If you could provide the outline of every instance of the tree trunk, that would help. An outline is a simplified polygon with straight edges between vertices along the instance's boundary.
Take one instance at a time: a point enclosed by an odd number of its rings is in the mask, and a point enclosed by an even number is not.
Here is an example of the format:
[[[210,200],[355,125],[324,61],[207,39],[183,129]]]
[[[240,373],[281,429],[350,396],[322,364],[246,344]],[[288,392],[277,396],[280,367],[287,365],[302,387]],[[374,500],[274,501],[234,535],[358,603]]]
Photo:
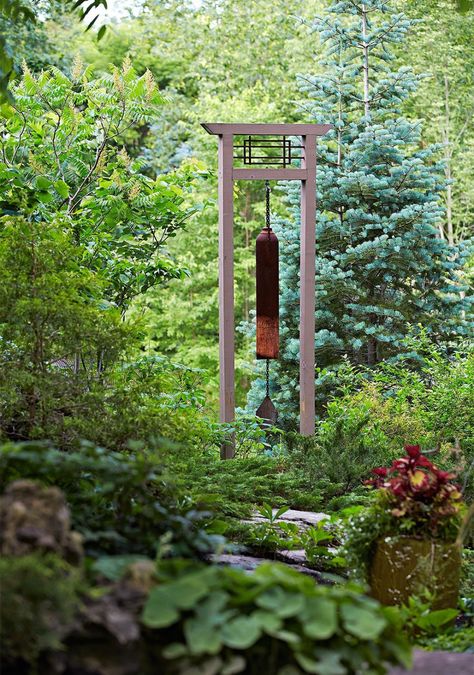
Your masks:
[[[444,145],[445,173],[445,177],[448,182],[446,194],[446,215],[447,221],[446,225],[447,231],[447,238],[450,245],[454,245],[453,210],[453,205],[452,186],[450,182],[452,179],[452,161],[451,132],[451,127],[449,93],[449,83],[448,76],[444,75],[444,85],[445,102],[444,100],[445,114]],[[443,236],[444,239],[444,231]]]
[[[362,45],[363,55],[363,73],[364,95],[364,113],[367,118],[370,114],[369,93],[369,50],[367,40],[367,12],[365,4],[363,4],[361,17],[362,21],[362,33],[363,41]]]

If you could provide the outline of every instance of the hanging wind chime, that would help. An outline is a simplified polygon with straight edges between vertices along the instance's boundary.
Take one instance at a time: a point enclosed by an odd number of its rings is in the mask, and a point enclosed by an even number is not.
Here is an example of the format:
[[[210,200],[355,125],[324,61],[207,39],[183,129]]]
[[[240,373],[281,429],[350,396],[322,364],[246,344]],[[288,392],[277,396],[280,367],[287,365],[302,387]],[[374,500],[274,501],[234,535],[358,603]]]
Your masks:
[[[279,250],[278,239],[271,227],[270,204],[270,187],[267,179],[265,183],[265,199],[266,211],[265,226],[257,237],[256,244],[256,356],[258,360],[266,360],[265,376],[266,380],[266,394],[256,413],[259,418],[271,423],[275,423],[277,419],[277,411],[270,397],[270,360],[278,359],[279,353]]]
[[[300,282],[299,337],[300,348],[299,365],[300,433],[305,436],[313,436],[315,428],[315,269],[316,175],[316,140],[330,131],[332,126],[326,124],[240,123],[202,123],[203,128],[210,134],[219,136],[218,200],[219,208],[219,392],[220,422],[233,425],[235,417],[234,254],[234,211],[233,188],[234,181],[282,180],[299,182],[301,186]],[[269,189],[267,185],[267,223],[257,242],[257,358],[266,359],[267,389],[265,398],[257,412],[262,418],[276,420],[276,410],[270,398],[269,376],[270,360],[278,357],[278,243],[270,225]],[[221,445],[221,459],[229,459],[235,456],[235,439],[230,439]],[[293,166],[293,159],[300,159],[300,166]],[[293,149],[302,150],[298,157],[293,155]],[[235,160],[242,161],[244,166],[235,166]],[[295,144],[294,137],[301,137],[301,143]]]

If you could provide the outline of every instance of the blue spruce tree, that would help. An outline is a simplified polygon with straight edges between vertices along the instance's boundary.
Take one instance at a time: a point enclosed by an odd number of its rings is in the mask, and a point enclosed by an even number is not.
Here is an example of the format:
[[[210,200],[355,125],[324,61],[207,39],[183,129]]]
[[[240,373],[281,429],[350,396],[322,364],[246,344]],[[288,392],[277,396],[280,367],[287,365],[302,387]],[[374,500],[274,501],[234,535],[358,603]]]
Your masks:
[[[318,150],[318,208],[316,228],[316,376],[317,399],[322,405],[331,389],[333,374],[345,357],[353,363],[373,366],[382,360],[401,358],[417,360],[417,353],[407,351],[404,342],[411,324],[422,324],[435,341],[448,345],[472,329],[471,299],[459,276],[464,260],[463,250],[451,247],[438,236],[438,225],[443,217],[442,193],[445,188],[441,163],[437,159],[438,147],[423,147],[420,122],[402,117],[402,104],[416,87],[418,78],[407,66],[395,70],[392,46],[401,43],[413,23],[403,14],[393,12],[386,0],[343,0],[332,3],[324,17],[315,19],[313,27],[326,49],[326,58],[321,64],[322,75],[306,75],[299,78],[305,98],[301,105],[306,117],[316,123],[332,123],[335,129],[320,142]],[[299,303],[299,187],[292,184],[283,187],[290,216],[274,225],[281,249],[281,360],[272,364],[271,392],[282,422],[292,426],[298,415]],[[264,396],[263,377],[258,377],[249,394],[249,407],[255,409]]]

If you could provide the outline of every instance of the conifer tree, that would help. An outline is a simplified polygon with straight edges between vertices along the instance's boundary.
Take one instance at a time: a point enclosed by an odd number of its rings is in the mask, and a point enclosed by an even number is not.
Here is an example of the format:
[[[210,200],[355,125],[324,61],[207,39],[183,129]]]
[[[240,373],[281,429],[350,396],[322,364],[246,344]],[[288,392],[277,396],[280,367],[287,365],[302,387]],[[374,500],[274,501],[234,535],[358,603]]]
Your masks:
[[[335,129],[318,143],[318,206],[316,230],[316,386],[320,403],[327,397],[335,372],[345,356],[351,363],[374,366],[382,360],[401,358],[417,360],[416,352],[407,353],[404,341],[410,325],[422,324],[434,341],[448,345],[472,329],[471,298],[458,277],[466,252],[450,246],[438,236],[439,224],[444,215],[441,197],[445,188],[442,163],[437,159],[439,147],[422,145],[420,121],[403,118],[402,104],[415,89],[419,78],[409,67],[395,68],[392,48],[403,40],[414,22],[394,11],[386,0],[340,0],[332,3],[324,17],[314,19],[313,28],[326,48],[326,58],[321,64],[322,74],[300,76],[300,85],[305,98],[302,105],[306,118],[316,123],[332,123]],[[299,307],[299,185],[284,186],[290,216],[274,226],[281,243],[281,341],[280,360],[272,366],[272,395],[284,423],[295,422],[298,411]],[[249,406],[254,410],[263,397],[263,378],[257,378],[249,394]]]

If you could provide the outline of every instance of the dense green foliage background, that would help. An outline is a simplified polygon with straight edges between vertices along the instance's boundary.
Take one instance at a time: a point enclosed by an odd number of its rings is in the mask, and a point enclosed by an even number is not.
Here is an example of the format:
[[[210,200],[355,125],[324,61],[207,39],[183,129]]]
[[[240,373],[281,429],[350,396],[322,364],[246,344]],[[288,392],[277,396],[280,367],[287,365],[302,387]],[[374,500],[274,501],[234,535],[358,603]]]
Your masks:
[[[169,103],[151,126],[141,125],[129,132],[126,139],[128,154],[146,159],[146,172],[167,172],[190,156],[198,159],[209,174],[190,198],[192,205],[206,206],[170,247],[183,267],[189,269],[190,275],[140,300],[140,311],[145,310],[148,345],[188,365],[200,367],[213,373],[207,389],[215,401],[217,361],[217,254],[215,186],[216,151],[214,139],[206,135],[198,124],[204,120],[300,121],[307,118],[297,80],[298,73],[317,75],[327,71],[322,59],[323,47],[312,27],[313,18],[321,13],[326,3],[294,1],[272,4],[271,21],[266,3],[216,2],[156,2],[124,3],[122,20],[112,18],[106,35],[98,43],[92,31],[85,34],[78,19],[60,12],[57,3],[50,3],[50,13],[38,22],[44,41],[42,53],[55,53],[57,65],[71,68],[75,52],[98,73],[108,71],[110,62],[119,65],[128,53],[139,75],[149,68]],[[418,22],[396,50],[395,68],[412,67],[416,75],[421,75],[417,90],[400,105],[409,122],[421,121],[422,134],[412,149],[426,154],[429,143],[441,144],[434,158],[444,160],[443,170],[448,183],[440,198],[446,210],[437,225],[443,238],[452,244],[468,240],[472,233],[473,122],[472,77],[474,62],[474,23],[470,14],[456,12],[451,1],[417,3],[403,0],[396,7]],[[253,243],[262,219],[262,188],[257,184],[236,186],[236,324],[250,319],[254,301],[253,266]],[[246,333],[238,333],[239,402],[245,403],[245,392],[256,371]],[[24,57],[35,70],[45,65],[34,62],[37,51],[28,41],[14,52],[18,67]],[[273,208],[277,217],[289,216],[288,206],[274,193]],[[467,281],[471,274],[466,267]]]
[[[6,553],[0,566],[4,596],[13,610],[0,628],[11,672],[62,672],[48,662],[64,641],[70,647],[87,622],[95,624],[113,654],[130,648],[121,631],[126,629],[146,656],[142,672],[154,672],[158,661],[178,673],[200,666],[208,672],[296,672],[353,673],[369,667],[383,674],[386,662],[407,664],[409,648],[401,629],[429,635],[462,611],[451,641],[464,646],[472,632],[472,555],[466,557],[461,607],[433,617],[429,598],[414,598],[404,613],[382,607],[342,580],[329,589],[286,567],[268,564],[252,575],[203,563],[211,553],[246,543],[253,552],[275,555],[282,548],[304,549],[312,572],[349,572],[350,561],[376,532],[357,524],[351,552],[341,553],[349,520],[372,500],[365,483],[374,467],[390,464],[405,443],[420,444],[441,469],[455,472],[466,503],[474,497],[474,187],[474,24],[471,1],[398,0],[392,9],[385,0],[253,0],[82,0],[0,0],[0,482],[2,523],[19,512],[8,503],[12,480],[41,503],[42,485],[59,487],[71,510],[72,526],[83,542],[84,564],[61,561],[62,549],[48,534],[45,557],[36,551],[41,525],[0,542]],[[216,141],[200,127],[203,121],[330,122],[336,126],[319,147],[316,327],[317,422],[314,437],[304,439],[295,432],[297,417],[299,195],[287,185],[272,190],[272,219],[281,241],[282,359],[272,370],[272,392],[280,411],[280,427],[263,430],[253,412],[263,396],[262,373],[254,360],[254,241],[264,222],[263,184],[235,184],[235,270],[238,420],[232,425],[217,424],[218,358]],[[330,512],[330,519],[301,533],[295,523],[278,524],[272,506]],[[220,463],[218,448],[234,437],[237,458]],[[258,508],[264,521],[256,526],[244,521]]]

